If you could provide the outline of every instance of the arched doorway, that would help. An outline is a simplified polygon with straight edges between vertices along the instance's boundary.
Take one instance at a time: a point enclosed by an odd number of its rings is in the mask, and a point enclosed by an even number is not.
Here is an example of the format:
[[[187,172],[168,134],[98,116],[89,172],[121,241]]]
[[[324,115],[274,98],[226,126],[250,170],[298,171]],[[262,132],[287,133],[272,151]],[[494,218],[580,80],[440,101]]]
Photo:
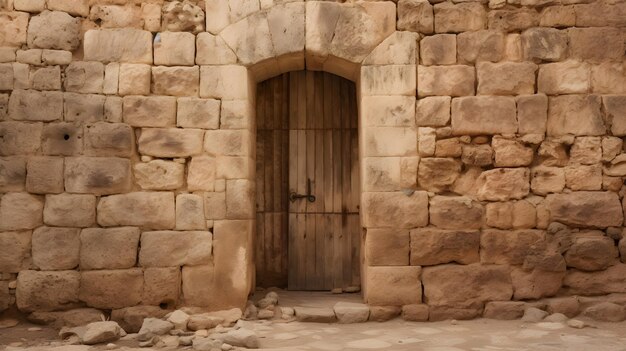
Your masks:
[[[359,216],[360,183],[358,143],[358,118],[355,83],[327,72],[298,71],[283,74],[258,83],[256,101],[257,124],[256,153],[256,217],[257,221],[256,252],[256,278],[258,286],[287,288],[291,290],[327,290],[340,289],[350,291],[360,286],[360,266],[361,230]]]

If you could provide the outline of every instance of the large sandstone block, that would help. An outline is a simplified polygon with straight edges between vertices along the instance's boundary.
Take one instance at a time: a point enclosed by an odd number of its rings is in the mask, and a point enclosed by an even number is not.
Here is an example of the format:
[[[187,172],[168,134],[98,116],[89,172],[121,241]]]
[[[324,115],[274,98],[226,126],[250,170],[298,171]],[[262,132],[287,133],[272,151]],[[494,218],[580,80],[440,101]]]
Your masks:
[[[430,201],[430,224],[443,229],[478,229],[482,227],[483,223],[484,210],[482,204],[467,197],[434,196]]]
[[[76,1],[72,0],[47,0],[47,9],[54,11],[61,11],[66,12],[74,16],[87,17],[89,14],[89,4],[87,0],[78,0]]]
[[[478,90],[478,94],[483,95],[510,95],[533,94],[535,91],[535,73],[537,69],[537,65],[529,62],[523,62],[519,63],[513,62],[494,63],[486,62],[477,63]]]
[[[417,156],[417,134],[415,128],[411,127],[371,127],[365,129],[363,135],[364,140],[363,151],[363,156]]]
[[[201,195],[193,194],[179,194],[176,198],[176,230],[205,230],[207,227],[207,223],[204,214],[204,200]]]
[[[621,137],[626,135],[626,95],[606,95],[602,97],[602,106],[605,113],[606,119],[611,127],[611,133],[615,136],[619,136]]]
[[[367,192],[362,194],[362,213],[364,226],[369,228],[376,227],[410,228],[426,226],[428,222],[428,197],[425,191],[417,191],[409,195],[402,192]]]
[[[398,31],[396,31],[379,44],[366,58],[363,62],[364,65],[399,65],[414,64],[417,62],[418,50],[418,42],[419,37],[417,33]]]
[[[618,261],[619,253],[614,241],[610,238],[606,236],[600,231],[589,231],[576,234],[571,245],[564,255],[567,266],[585,271],[598,271],[603,270],[614,264]]]
[[[496,97],[478,96],[476,97],[466,97],[456,98],[452,100],[452,108],[451,121],[452,131],[454,135],[462,135],[501,134],[511,134],[517,132],[516,106],[514,97]]]
[[[246,67],[235,65],[225,65],[221,66],[202,66],[200,69],[200,97],[207,98],[212,98],[228,100],[243,99],[248,99],[248,73]]]
[[[269,9],[267,17],[269,30],[276,57],[288,54],[299,53],[304,50],[305,38],[305,4],[296,2],[296,3],[277,4]]]
[[[522,230],[516,230],[512,231],[508,230],[484,229],[481,235],[480,244],[480,255],[482,264],[498,264],[521,265],[528,254],[533,250],[541,249],[545,245],[546,235],[545,231],[528,229]]]
[[[43,123],[26,123],[10,121],[0,122],[0,134],[3,138],[0,138],[0,156],[34,154],[41,148],[41,137],[43,130]]]
[[[111,269],[120,269],[134,267],[137,261],[137,253],[140,235],[140,228],[130,227],[121,227],[117,228],[91,228],[83,229],[80,233],[80,270]]]
[[[246,67],[262,61],[276,56],[268,23],[267,14],[262,12],[257,12],[225,28],[220,35],[228,45],[236,54],[238,58]]]
[[[18,89],[13,91],[9,99],[8,114],[10,118],[14,120],[35,121],[40,121],[49,122],[63,119],[63,94],[60,92],[41,92],[33,90],[22,90]]]
[[[174,161],[154,160],[145,163],[137,163],[133,166],[135,181],[143,190],[173,190],[183,187],[184,181],[185,165]]]
[[[578,191],[567,194],[551,194],[546,197],[546,200],[550,214],[550,220],[560,222],[567,225],[578,227],[591,227],[604,228],[614,226],[621,226],[623,222],[623,213],[619,199],[616,193],[609,192]]]
[[[177,100],[177,121],[176,125],[179,127],[188,128],[218,129],[220,125],[220,100],[210,99],[204,99],[189,97],[182,97]]]
[[[36,267],[41,270],[70,270],[76,268],[79,262],[79,252],[80,248],[79,229],[72,228],[39,227],[32,233],[32,252],[33,262]]]
[[[144,281],[143,276],[143,272],[141,268],[135,268],[123,270],[105,270],[76,272],[80,277],[80,288],[78,298],[88,306],[101,309],[116,309],[138,305],[141,301]]]
[[[524,59],[537,62],[542,61],[560,61],[564,59],[567,53],[567,46],[568,40],[566,31],[550,28],[531,28],[524,31],[521,35],[521,41]]]
[[[565,134],[584,135],[602,135],[606,133],[606,129],[600,108],[600,97],[595,95],[562,95],[564,96],[550,97],[549,100],[547,130],[547,135],[552,136],[560,136]]]
[[[450,120],[450,111],[451,97],[447,96],[434,96],[418,99],[417,102],[415,112],[415,120],[417,126],[440,127],[446,126]]]
[[[198,34],[196,37],[196,64],[201,65],[221,65],[234,64],[237,62],[237,58],[235,54],[232,50],[224,41],[221,36],[215,36],[210,33],[203,32]]]
[[[164,268],[144,268],[144,288],[142,298],[142,304],[158,306],[164,303],[170,306],[176,306],[179,300],[181,287],[181,271],[179,267],[168,267]]]
[[[513,292],[508,266],[470,264],[472,265],[445,265],[433,267],[427,267],[423,269],[422,280],[424,287],[424,300],[426,304],[437,306],[466,307],[478,307],[489,301],[509,301]]]
[[[455,64],[457,60],[457,42],[456,35],[452,34],[436,34],[438,35],[429,36],[422,39],[419,44],[420,46],[420,60],[423,65],[444,65]]]
[[[204,131],[197,129],[158,128],[143,128],[138,140],[138,150],[141,154],[150,156],[171,158],[178,157],[186,157],[200,154],[202,151],[204,135]]]
[[[118,82],[118,94],[123,96],[130,95],[150,95],[151,88],[151,66],[147,64],[123,63],[119,65]]]
[[[157,66],[152,68],[151,90],[153,94],[177,96],[197,96],[199,91],[199,82],[200,78],[199,73],[200,71],[198,66],[190,67],[171,67]]]
[[[127,225],[153,229],[173,229],[175,225],[175,203],[174,194],[169,192],[136,192],[120,195],[114,195],[101,198],[97,208],[97,218],[98,224],[105,227],[114,226],[122,226]]]
[[[566,61],[541,65],[538,76],[538,91],[550,95],[585,93],[589,91],[590,87],[590,65],[585,62],[571,60]]]
[[[478,30],[480,31],[465,32],[457,35],[458,55],[459,63],[469,63],[485,61],[498,62],[504,57],[505,45],[505,34],[500,31],[490,30]]]
[[[530,172],[528,168],[498,168],[493,170],[483,171],[477,180],[477,195],[480,200],[485,201],[506,201],[512,199],[520,199],[528,195],[530,188]]]
[[[563,168],[540,166],[532,168],[531,177],[531,188],[533,193],[540,195],[545,195],[549,193],[558,193],[562,191],[565,186],[565,176]]]
[[[514,289],[513,299],[517,300],[538,299],[545,297],[555,296],[560,290],[565,275],[565,271],[559,271],[555,272],[551,271],[546,271],[535,269],[528,271],[518,268],[514,268],[511,272],[511,279],[513,283],[513,291]]]
[[[123,116],[124,122],[134,127],[161,127],[174,126],[176,121],[176,97],[152,96],[147,97],[139,96],[126,96],[123,100]]]
[[[475,89],[475,71],[474,67],[465,65],[439,66],[425,66],[419,65],[417,69],[417,92],[419,97],[440,95],[447,96],[459,96],[474,95]]]
[[[130,163],[129,159],[110,157],[71,157],[65,159],[65,189],[69,192],[102,195],[127,192],[131,189],[131,176]]]
[[[104,66],[101,62],[72,61],[65,70],[65,78],[64,83],[65,91],[72,92],[101,94],[103,90],[104,78]]]
[[[566,6],[556,5],[554,6],[548,6],[543,9],[540,14],[540,25],[543,27],[568,27],[576,25],[576,14],[573,6]]]
[[[427,34],[433,33],[434,16],[433,11],[433,7],[427,0],[398,0],[398,30],[415,32]]]
[[[532,148],[525,145],[519,141],[506,139],[496,136],[492,140],[492,145],[494,152],[495,167],[512,167],[527,166],[531,164],[534,152]]]
[[[548,103],[548,99],[546,95],[542,94],[537,94],[533,95],[522,95],[516,97],[517,111],[517,118],[519,126],[519,134],[545,134],[546,130]]]
[[[452,230],[446,230],[431,228],[420,228],[411,230],[410,235],[410,264],[414,266],[428,266],[454,262],[462,264],[471,264],[479,261],[480,231]]]
[[[367,229],[364,246],[365,250],[365,258],[367,266],[405,266],[409,264],[409,233],[407,230],[387,228]]]
[[[520,31],[533,27],[537,27],[539,24],[539,15],[535,9],[529,8],[513,8],[511,9],[494,10],[489,12],[488,17],[488,25],[489,29],[493,29],[511,32]]]
[[[623,64],[611,62],[605,62],[591,67],[591,78],[592,92],[597,93],[602,93],[611,94],[618,93],[622,94],[626,93],[626,75]]]
[[[253,200],[254,184],[250,181],[246,179],[232,179],[226,181],[226,218],[231,219],[249,219],[254,218],[254,204]]]
[[[63,98],[63,112],[65,117],[65,121],[82,122],[93,122],[102,121],[105,119],[104,108],[106,97],[101,95],[91,94],[69,93],[64,93]]]
[[[67,156],[78,155],[82,153],[83,145],[82,139],[83,129],[81,125],[77,123],[64,122],[48,123],[44,125],[42,136],[42,150],[45,155],[60,155]]]
[[[502,229],[518,229],[525,228],[523,229],[533,228],[536,226],[537,218],[537,210],[533,204],[525,200],[513,202],[498,202],[488,203],[486,206],[486,224],[491,227]]]
[[[365,97],[361,97],[361,103],[362,119],[365,126],[412,126],[415,122],[415,98],[407,96],[369,96]]]
[[[134,144],[134,136],[132,128],[128,124],[118,123],[99,122],[85,125],[84,130],[84,151],[86,155],[95,156],[109,156],[130,157],[132,153]]]
[[[363,159],[364,168],[363,183],[363,191],[398,191],[404,189],[416,187],[417,173],[419,157],[368,157]]]
[[[598,28],[568,28],[570,55],[574,58],[587,61],[596,62],[608,60],[617,61],[622,61],[624,54],[624,45],[623,34],[619,28],[602,27]]]
[[[64,310],[73,308],[78,306],[78,294],[80,282],[80,273],[76,271],[39,271],[25,270],[20,272],[17,279],[16,302],[18,309],[23,312],[46,311]]]
[[[29,20],[29,14],[22,12],[2,12],[0,15],[0,46],[19,47],[27,42],[27,28]]]
[[[434,5],[434,11],[435,15],[434,28],[436,33],[452,32],[453,33],[473,31],[484,29],[486,25],[486,12],[481,3],[460,3],[456,4],[444,2]]]
[[[251,154],[251,139],[250,132],[247,130],[219,130],[210,130],[206,132],[206,136],[204,142],[204,149],[209,155],[218,156],[222,155],[229,156],[246,156]]]
[[[31,231],[7,231],[5,232],[0,232],[0,244],[3,249],[0,253],[0,271],[8,273],[17,273],[30,267],[31,262],[30,258],[31,246]]]
[[[626,293],[626,286],[624,283],[624,278],[626,275],[626,264],[616,264],[603,271],[589,272],[574,270],[568,270],[567,274],[564,279],[563,284],[568,294],[575,295],[602,295],[614,293]]]
[[[37,194],[58,193],[62,193],[64,188],[63,183],[63,158],[59,157],[30,157],[26,167],[26,191]],[[20,173],[12,173],[11,167],[7,167],[5,170],[9,176],[17,177]],[[15,190],[22,190],[20,189],[12,189]]]
[[[565,174],[566,184],[568,188],[575,191],[582,190],[601,190],[603,181],[602,174],[602,169],[601,165],[597,164],[595,165],[576,165],[565,168]]]
[[[421,267],[384,267],[367,267],[365,298],[365,302],[370,305],[389,306],[394,306],[414,304],[418,304],[422,302],[422,285],[420,281],[420,276],[422,271]]]
[[[43,201],[41,197],[32,195],[25,193],[6,193],[0,199],[0,231],[13,230],[33,229],[39,226],[43,223]]]
[[[85,60],[91,61],[114,62],[123,62],[152,64],[152,35],[150,32],[136,29],[124,28],[126,29],[114,29],[88,30],[84,36],[84,54]]]
[[[96,211],[96,196],[88,194],[72,194],[65,193],[56,195],[47,195],[43,215],[44,223],[48,225],[66,227],[89,227],[95,223]]]
[[[208,191],[213,191],[215,187],[215,182],[216,164],[215,157],[205,155],[192,157],[190,164],[189,162],[187,181],[189,191],[197,191],[201,190]]]
[[[361,92],[364,96],[377,95],[401,95],[414,96],[416,87],[416,69],[414,65],[386,65],[382,66],[362,66],[360,79],[361,81]]]
[[[8,157],[6,158],[0,158],[0,192],[9,192],[14,191],[16,192],[24,190],[27,179],[27,163],[25,159],[21,157]],[[38,193],[38,191],[32,191],[29,189],[26,191],[33,193]],[[61,170],[62,168],[62,159],[61,161]]]
[[[154,44],[154,65],[177,66],[193,66],[195,61],[195,37],[192,33],[184,32],[164,32],[157,34]]]
[[[210,264],[212,255],[212,233],[205,231],[156,231],[152,232],[144,232],[141,236],[141,247],[139,255],[139,264],[144,267],[163,267]]]
[[[226,218],[226,195],[224,191],[220,192],[204,192],[204,206],[205,216],[207,220],[218,220]]]
[[[420,160],[418,171],[418,185],[423,188],[429,191],[440,192],[447,190],[459,178],[461,171],[461,162],[452,158],[425,158]]]
[[[40,14],[31,18],[28,28],[28,39],[27,37],[28,46],[32,48],[55,49],[73,51],[79,47],[80,43],[80,29],[81,23],[79,19],[75,18],[64,12],[56,11],[45,11]]]

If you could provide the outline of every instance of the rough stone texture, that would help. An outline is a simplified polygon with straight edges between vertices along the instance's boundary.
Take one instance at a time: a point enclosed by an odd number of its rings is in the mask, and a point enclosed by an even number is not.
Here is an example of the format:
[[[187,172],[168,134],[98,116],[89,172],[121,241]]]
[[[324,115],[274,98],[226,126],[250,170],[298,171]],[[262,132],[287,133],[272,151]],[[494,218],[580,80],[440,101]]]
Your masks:
[[[64,12],[56,11],[44,11],[30,20],[28,28],[28,36],[27,40],[29,47],[47,49],[55,49],[72,51],[78,48],[80,44],[80,21]]]
[[[143,286],[143,271],[139,268],[135,268],[124,270],[112,270],[82,271],[80,274],[80,286],[79,297],[81,301],[85,302],[88,306],[101,309],[114,309],[133,306],[141,302]]]
[[[434,5],[435,18],[434,25],[435,32],[440,33],[450,32],[454,33],[458,32],[473,31],[484,29],[486,24],[486,15],[484,7],[478,3],[464,3],[454,4],[446,2]]]
[[[142,298],[142,303],[150,305],[160,305],[164,303],[168,306],[176,306],[179,300],[180,295],[181,277],[181,272],[179,267],[167,267],[163,268],[144,268],[144,288]]]
[[[139,265],[146,267],[165,267],[189,265],[198,265],[210,263],[212,248],[212,236],[210,232],[194,231],[183,231],[179,232],[171,231],[158,231],[154,232],[144,232],[141,236],[141,249],[139,255]]]
[[[192,33],[178,32],[162,32],[155,41],[154,46],[154,65],[177,66],[190,66],[194,65],[195,59],[195,37]]]
[[[27,42],[27,28],[29,20],[29,14],[22,12],[2,12],[0,15],[0,46],[19,47]]]
[[[123,106],[124,122],[135,127],[163,127],[175,125],[176,119],[176,97],[150,96],[151,97],[134,96],[128,96],[123,98]]]
[[[6,193],[0,199],[0,230],[4,231],[11,230],[33,229],[39,226],[43,223],[43,216],[44,202],[40,197],[24,193]]]
[[[32,238],[32,250],[33,262],[36,267],[43,271],[62,270],[70,270],[76,268],[79,262],[79,253],[80,249],[79,230],[75,228],[40,227],[33,231]]]
[[[185,165],[176,162],[160,160],[154,160],[144,163],[138,163],[133,166],[135,180],[140,187],[145,190],[173,190],[182,187],[184,183],[184,179]]]
[[[407,228],[425,226],[428,222],[428,198],[426,193],[421,191],[417,191],[408,196],[401,192],[372,192],[363,194],[362,210],[363,220],[365,227],[384,227]]]
[[[368,289],[364,300],[371,305],[386,305],[397,304],[404,305],[421,303],[422,297],[422,287],[420,279],[421,267],[368,267],[366,276]]]
[[[472,135],[509,133],[513,133],[517,132],[517,126],[515,100],[511,97],[466,97],[456,98],[452,100],[452,117],[451,121],[453,135]]]
[[[456,181],[460,174],[461,168],[461,163],[453,158],[426,158],[421,160],[420,161],[418,172],[418,182],[419,186],[429,191],[442,191],[448,188]]]
[[[499,63],[482,62],[477,64],[478,94],[483,95],[510,95],[533,94],[535,91],[535,73],[537,69],[537,65],[528,62],[518,63],[509,62]]]
[[[529,177],[530,173],[527,168],[499,168],[497,169],[482,172],[477,181],[478,190],[477,195],[480,200],[499,201],[504,201],[512,199],[521,199],[529,193],[530,188]]]
[[[25,269],[29,269],[31,262],[30,251],[31,253],[31,231],[2,231],[0,234],[0,243],[4,249],[0,255],[0,269],[2,272],[17,273]]]
[[[174,194],[169,192],[135,192],[126,194],[109,196],[101,198],[97,207],[98,219],[98,224],[105,227],[112,226],[128,225],[156,229],[172,229],[175,225],[175,205]]]
[[[144,63],[150,64],[153,62],[152,55],[152,36],[150,32],[134,29],[124,28],[126,29],[116,29],[88,30],[84,36],[84,52],[85,60],[90,61]]]
[[[134,266],[137,260],[137,254],[140,232],[138,228],[128,227],[106,229],[102,228],[93,228],[83,229],[80,234],[80,268],[85,270],[106,269],[117,269],[130,268]]]
[[[454,262],[464,264],[474,263],[479,261],[479,253],[480,233],[476,231],[450,230],[445,230],[429,228],[411,230],[410,235],[410,261],[411,265],[426,266]]]
[[[23,312],[44,311],[50,311],[70,309],[77,306],[79,300],[78,293],[81,280],[80,273],[75,271],[55,271],[57,272],[24,270],[19,273],[17,281],[16,298],[16,303],[19,310]]]
[[[197,66],[191,67],[164,67],[158,66],[152,68],[151,90],[153,94],[177,96],[197,96],[199,89],[199,69]]]
[[[616,264],[603,271],[595,272],[587,272],[575,270],[570,270],[564,278],[563,285],[566,288],[569,295],[598,295],[614,293],[625,293],[626,289],[623,283],[623,278],[626,271],[626,264]]]
[[[565,134],[584,135],[601,135],[605,133],[606,129],[600,109],[600,97],[593,95],[565,95],[549,98],[547,133],[550,136],[560,136]]]
[[[580,191],[567,194],[551,194],[546,197],[546,200],[550,214],[551,221],[557,221],[569,225],[579,227],[591,227],[604,228],[612,226],[621,226],[623,222],[623,213],[619,199],[615,193],[609,192],[598,192]]]
[[[197,129],[156,128],[145,128],[139,137],[138,142],[138,149],[140,153],[151,156],[172,158],[175,157],[184,157],[201,154],[204,137],[204,131]]]
[[[566,32],[551,28],[531,28],[523,32],[521,36],[521,40],[524,58],[533,61],[559,61],[565,58],[567,51],[567,42],[568,40]]]
[[[375,228],[377,229],[368,229],[365,240],[365,258],[369,266],[401,266],[409,264],[409,234],[407,230]]]
[[[480,31],[465,32],[457,35],[458,53],[459,63],[470,63],[484,61],[498,62],[504,57],[505,43],[505,34],[499,31],[489,30],[478,30]]]
[[[545,232],[538,230],[517,230],[513,231],[503,230],[486,229],[481,233],[480,248],[481,263],[486,264],[500,264],[521,265],[531,250],[544,247]]]
[[[586,271],[593,271],[604,270],[616,262],[619,255],[618,251],[613,240],[603,235],[605,233],[598,231],[593,231],[589,232],[582,232],[576,235],[572,244],[564,255],[567,266]]]
[[[417,71],[418,97],[435,96],[457,96],[474,95],[475,69],[471,66],[460,65],[444,66],[425,66],[419,65]]]
[[[65,159],[65,187],[67,191],[77,193],[90,193],[99,195],[103,195],[127,192],[131,189],[131,176],[130,163],[128,159],[108,157],[100,157],[96,158],[84,157],[73,157]]]
[[[482,227],[483,221],[484,210],[481,204],[466,197],[455,197],[435,196],[430,201],[429,212],[430,210],[430,223],[435,226],[445,229],[478,229]]]

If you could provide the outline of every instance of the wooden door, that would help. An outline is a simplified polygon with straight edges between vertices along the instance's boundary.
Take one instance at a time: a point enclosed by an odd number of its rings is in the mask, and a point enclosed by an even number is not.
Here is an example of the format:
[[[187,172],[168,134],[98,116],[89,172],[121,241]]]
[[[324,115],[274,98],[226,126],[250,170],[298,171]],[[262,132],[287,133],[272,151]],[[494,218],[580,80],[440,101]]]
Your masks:
[[[360,286],[360,241],[359,202],[360,188],[359,179],[356,93],[354,84],[340,77],[324,72],[301,71],[288,73],[258,84],[257,93],[257,239],[256,261],[258,285],[286,287],[292,290],[327,290]],[[312,195],[316,199],[307,196],[290,198],[290,194],[299,195]]]

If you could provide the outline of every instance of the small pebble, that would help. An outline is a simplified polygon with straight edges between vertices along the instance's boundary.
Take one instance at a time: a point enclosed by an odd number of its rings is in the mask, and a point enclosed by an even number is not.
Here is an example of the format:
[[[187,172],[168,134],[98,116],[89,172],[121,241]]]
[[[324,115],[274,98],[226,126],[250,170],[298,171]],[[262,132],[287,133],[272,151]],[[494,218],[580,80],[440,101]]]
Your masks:
[[[31,332],[41,331],[43,329],[39,327],[33,327],[26,329]]]
[[[117,345],[113,343],[109,343],[105,346],[107,350],[108,349],[113,349],[117,348]]]

